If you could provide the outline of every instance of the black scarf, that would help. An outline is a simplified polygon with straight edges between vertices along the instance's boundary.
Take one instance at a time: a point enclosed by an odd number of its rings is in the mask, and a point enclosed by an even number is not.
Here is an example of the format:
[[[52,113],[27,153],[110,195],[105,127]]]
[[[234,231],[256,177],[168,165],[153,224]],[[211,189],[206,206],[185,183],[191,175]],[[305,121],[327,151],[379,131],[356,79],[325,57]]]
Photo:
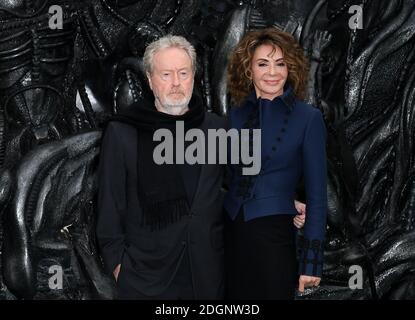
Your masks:
[[[183,121],[185,130],[199,127],[204,119],[205,113],[201,98],[194,93],[189,103],[189,110],[182,115],[177,116],[157,111],[153,103],[147,101],[143,101],[132,106],[109,119],[109,121],[120,121],[131,125],[137,128],[137,163],[138,185],[138,196],[143,212],[143,216],[140,223],[144,226],[149,226],[152,231],[163,228],[170,224],[178,221],[184,216],[189,214],[189,205],[183,180],[178,166],[173,164],[165,164],[159,165],[154,162],[153,157],[154,148],[161,142],[153,141],[153,135],[156,130],[161,129],[170,129],[173,135],[174,145],[174,159],[176,159],[175,150],[176,141],[175,137],[176,127],[176,121]]]

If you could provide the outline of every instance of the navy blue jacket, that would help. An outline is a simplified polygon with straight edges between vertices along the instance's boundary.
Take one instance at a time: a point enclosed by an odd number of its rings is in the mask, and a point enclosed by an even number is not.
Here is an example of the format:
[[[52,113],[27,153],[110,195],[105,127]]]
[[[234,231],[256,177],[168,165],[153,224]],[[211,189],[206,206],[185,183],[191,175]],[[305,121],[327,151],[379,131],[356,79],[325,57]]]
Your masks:
[[[271,101],[266,99],[257,98],[255,92],[251,93],[242,105],[231,109],[228,116],[229,128],[235,128],[239,130],[245,128],[261,128],[261,169],[258,175],[252,176],[245,176],[241,174],[240,165],[230,165],[230,178],[229,191],[225,199],[224,206],[231,219],[235,219],[239,211],[243,208],[245,221],[260,217],[279,214],[297,215],[294,203],[295,191],[300,179],[304,177],[306,196],[306,222],[304,228],[304,233],[298,244],[299,254],[299,274],[306,275],[321,276],[327,211],[327,197],[326,138],[326,129],[320,110],[296,99],[290,86],[286,86],[284,94]]]

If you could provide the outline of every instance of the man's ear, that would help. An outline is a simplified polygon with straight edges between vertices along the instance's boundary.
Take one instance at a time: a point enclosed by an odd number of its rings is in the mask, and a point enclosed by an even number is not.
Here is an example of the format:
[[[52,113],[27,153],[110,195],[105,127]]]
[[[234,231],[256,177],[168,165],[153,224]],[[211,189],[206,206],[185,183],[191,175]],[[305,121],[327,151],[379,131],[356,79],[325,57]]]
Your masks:
[[[153,90],[152,85],[151,77],[150,73],[147,72],[146,74],[150,89]]]

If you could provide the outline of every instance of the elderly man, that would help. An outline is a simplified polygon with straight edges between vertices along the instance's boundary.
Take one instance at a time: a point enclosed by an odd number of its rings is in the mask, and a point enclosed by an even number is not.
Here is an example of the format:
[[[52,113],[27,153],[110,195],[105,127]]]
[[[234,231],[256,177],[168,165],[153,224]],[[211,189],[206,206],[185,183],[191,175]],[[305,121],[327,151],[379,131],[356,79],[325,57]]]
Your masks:
[[[103,140],[99,171],[99,186],[97,236],[106,268],[116,277],[119,299],[219,299],[223,297],[224,272],[223,223],[221,186],[224,166],[192,164],[159,165],[154,162],[153,151],[158,142],[153,142],[153,134],[158,129],[169,129],[174,133],[176,121],[183,121],[185,129],[198,128],[207,134],[207,130],[224,127],[224,120],[213,114],[205,112],[201,99],[193,91],[196,57],[195,49],[185,38],[169,35],[154,42],[147,47],[143,61],[149,84],[154,96],[154,103],[135,106],[129,111],[115,117],[107,126]]]

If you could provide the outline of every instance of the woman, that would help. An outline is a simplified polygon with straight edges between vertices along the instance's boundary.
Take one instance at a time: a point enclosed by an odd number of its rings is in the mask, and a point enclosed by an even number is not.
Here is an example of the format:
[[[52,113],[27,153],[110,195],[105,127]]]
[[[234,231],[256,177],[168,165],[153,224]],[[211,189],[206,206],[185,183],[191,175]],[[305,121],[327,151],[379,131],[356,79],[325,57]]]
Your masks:
[[[326,224],[327,204],[326,181],[326,153],[325,149],[326,131],[321,112],[316,108],[301,101],[305,94],[308,69],[308,63],[301,48],[290,34],[272,28],[249,33],[240,42],[232,53],[228,69],[228,85],[233,104],[229,114],[229,127],[239,129],[261,128],[261,170],[257,176],[244,176],[239,165],[231,165],[231,183],[224,205],[228,217],[226,239],[227,273],[227,297],[231,299],[294,299],[297,284],[300,292],[304,291],[304,287],[319,286],[322,272],[323,244]],[[302,176],[305,183],[307,214],[303,235],[297,243],[292,219],[296,212],[294,201],[295,190]],[[296,258],[296,245],[300,254]]]

